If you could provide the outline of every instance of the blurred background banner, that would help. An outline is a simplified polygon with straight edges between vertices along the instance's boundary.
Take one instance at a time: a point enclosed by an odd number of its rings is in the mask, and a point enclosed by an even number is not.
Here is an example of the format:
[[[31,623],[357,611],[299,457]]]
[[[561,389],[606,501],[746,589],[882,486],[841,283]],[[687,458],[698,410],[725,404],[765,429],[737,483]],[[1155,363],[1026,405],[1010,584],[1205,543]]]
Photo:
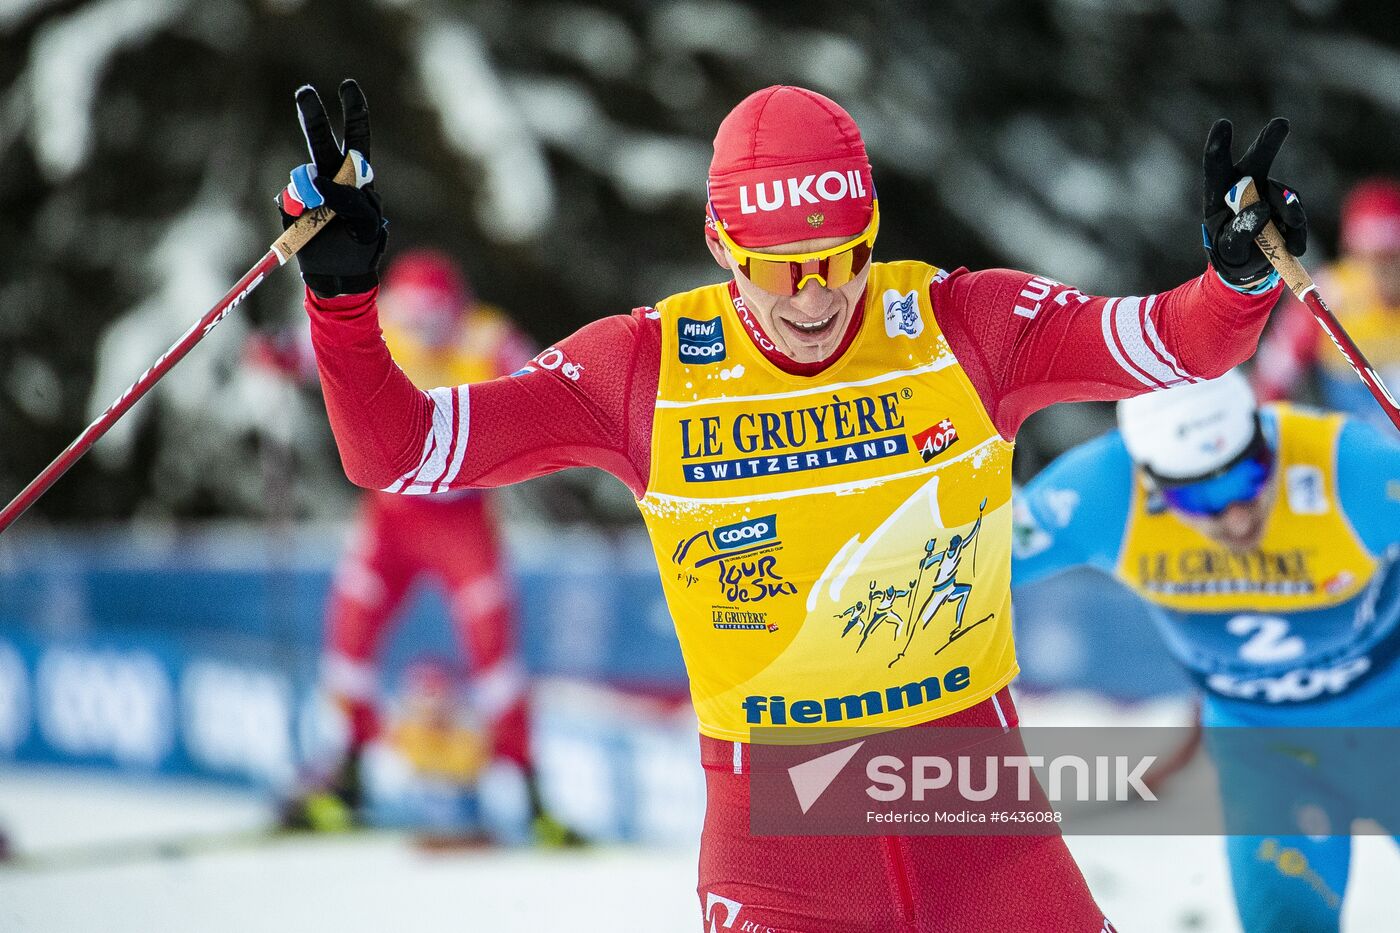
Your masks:
[[[225,525],[178,532],[150,529],[30,534],[8,549],[0,569],[0,760],[97,768],[139,776],[199,776],[282,796],[314,761],[334,723],[323,708],[317,680],[322,651],[320,625],[340,538],[332,529],[308,528],[270,551],[266,534],[256,527]],[[520,593],[522,659],[539,687],[536,734],[545,780],[568,820],[596,838],[683,842],[695,834],[703,805],[684,670],[648,549],[621,547],[603,537],[579,532],[548,540],[524,536],[513,551],[514,578]],[[444,658],[453,672],[462,670],[441,594],[425,587],[386,641],[379,685],[389,706],[402,705],[412,665],[426,658]],[[381,757],[379,815],[391,822],[422,820],[426,791]],[[690,807],[678,807],[666,774],[679,774]],[[438,821],[458,826],[479,821],[480,813],[455,811]]]
[[[0,568],[0,760],[108,769],[136,775],[198,776],[282,794],[313,760],[324,725],[317,688],[321,624],[338,542],[336,530],[312,525],[273,546],[258,526],[223,525],[178,531],[150,528],[31,533],[6,546]],[[664,806],[637,788],[650,774],[690,774],[691,802],[700,805],[693,718],[686,700],[685,672],[649,550],[640,536],[608,537],[578,530],[560,537],[516,533],[509,560],[520,597],[521,658],[539,687],[537,740],[546,774],[556,774],[568,817],[603,838],[657,838],[652,811],[672,814],[667,841],[683,841],[699,827],[671,800]],[[1186,685],[1133,598],[1100,576],[1071,574],[1030,590],[1017,606],[1023,689],[1046,692],[1091,689],[1120,702],[1143,702],[1179,692]],[[412,663],[426,657],[454,658],[457,651],[440,594],[425,587],[385,642],[380,686],[392,704]]]

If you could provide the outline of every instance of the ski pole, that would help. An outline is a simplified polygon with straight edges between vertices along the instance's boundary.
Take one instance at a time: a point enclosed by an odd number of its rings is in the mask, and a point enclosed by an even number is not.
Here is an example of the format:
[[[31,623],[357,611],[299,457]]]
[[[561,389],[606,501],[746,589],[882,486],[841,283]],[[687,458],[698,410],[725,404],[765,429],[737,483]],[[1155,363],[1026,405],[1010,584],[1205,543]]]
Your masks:
[[[262,258],[235,283],[229,291],[166,351],[62,452],[11,501],[0,512],[0,534],[4,531],[61,477],[139,400],[231,311],[241,303],[271,271],[284,264],[333,218],[334,214],[328,207],[322,206],[306,212],[280,235]],[[336,183],[355,184],[355,167],[348,156],[335,178]]]
[[[1353,369],[1394,425],[1400,431],[1400,405],[1325,302],[1309,274],[1296,257],[1288,252],[1281,234],[1273,222],[1269,221],[1255,239],[1262,251],[1298,299],[1304,303],[1320,326]],[[1226,194],[1226,203],[1237,213],[1259,199],[1252,177],[1244,176]]]

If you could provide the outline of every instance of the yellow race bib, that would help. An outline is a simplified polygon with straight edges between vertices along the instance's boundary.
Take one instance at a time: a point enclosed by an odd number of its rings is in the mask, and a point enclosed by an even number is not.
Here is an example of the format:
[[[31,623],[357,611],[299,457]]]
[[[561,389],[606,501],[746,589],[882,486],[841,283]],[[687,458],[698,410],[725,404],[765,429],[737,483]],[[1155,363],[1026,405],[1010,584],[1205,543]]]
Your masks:
[[[1017,671],[1010,633],[1011,444],[1001,438],[939,328],[928,295],[939,270],[919,262],[873,265],[860,330],[840,360],[816,376],[789,375],[776,367],[748,339],[725,284],[706,287],[661,301],[662,355],[647,494],[640,502],[686,662],[701,732],[724,740],[747,740],[753,726],[903,726],[938,718],[979,703],[1008,683]]]
[[[1273,502],[1259,546],[1248,552],[1232,551],[1201,534],[1155,500],[1140,475],[1135,477],[1135,492],[1116,575],[1142,597],[1161,606],[1187,613],[1264,612],[1296,612],[1338,605],[1354,597],[1372,577],[1377,563],[1355,535],[1338,503],[1335,472],[1335,448],[1344,420],[1341,415],[1303,412],[1284,405],[1275,405],[1279,435],[1272,491]]]

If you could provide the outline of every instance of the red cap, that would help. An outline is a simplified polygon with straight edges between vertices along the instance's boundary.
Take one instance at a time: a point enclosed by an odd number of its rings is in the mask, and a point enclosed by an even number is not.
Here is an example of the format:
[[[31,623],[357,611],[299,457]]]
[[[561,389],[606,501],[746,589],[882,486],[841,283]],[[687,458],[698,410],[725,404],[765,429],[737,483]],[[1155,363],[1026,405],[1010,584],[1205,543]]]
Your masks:
[[[1341,210],[1341,240],[1344,251],[1358,253],[1400,252],[1400,183],[1386,178],[1375,178],[1359,183],[1344,199]]]
[[[384,291],[393,292],[396,311],[407,318],[459,317],[472,301],[473,296],[457,264],[447,254],[431,249],[419,249],[405,252],[396,257],[386,271],[383,284]]]
[[[775,85],[748,96],[723,120],[717,133],[708,179],[707,235],[714,237],[713,222],[723,223],[729,236],[742,247],[761,248],[816,238],[857,236],[870,223],[875,190],[861,133],[850,115],[834,101],[807,89]]]

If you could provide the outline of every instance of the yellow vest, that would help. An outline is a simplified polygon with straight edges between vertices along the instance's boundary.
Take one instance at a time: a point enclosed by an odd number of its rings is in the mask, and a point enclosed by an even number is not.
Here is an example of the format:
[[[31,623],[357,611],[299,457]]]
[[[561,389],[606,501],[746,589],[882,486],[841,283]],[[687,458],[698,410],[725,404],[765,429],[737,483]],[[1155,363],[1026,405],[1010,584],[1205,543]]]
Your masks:
[[[392,726],[388,734],[390,744],[414,769],[419,775],[442,778],[464,785],[473,783],[490,761],[490,751],[485,737],[475,730],[456,725],[444,726],[419,719],[407,719]]]
[[[840,359],[815,377],[787,374],[775,366],[753,345],[723,283],[670,297],[657,305],[663,337],[648,492],[640,502],[689,674],[701,733],[724,740],[746,740],[756,726],[902,727],[935,719],[982,702],[1015,676],[1009,593],[1013,445],[1002,439],[938,326],[929,299],[929,286],[942,273],[925,263],[901,262],[872,265],[860,331]]]
[[[513,327],[504,314],[492,306],[480,304],[473,309],[463,325],[458,340],[441,347],[428,346],[416,338],[410,330],[386,321],[382,324],[385,341],[395,361],[415,385],[424,388],[482,382],[508,374],[501,371],[500,353],[513,334]]]
[[[1382,304],[1366,271],[1353,261],[1341,260],[1329,269],[1324,284],[1324,292],[1339,321],[1371,363],[1386,379],[1391,370],[1400,370],[1400,309]],[[1318,356],[1323,368],[1349,383],[1357,378],[1345,358],[1326,345]]]
[[[1234,552],[1210,539],[1155,502],[1139,471],[1135,471],[1135,492],[1116,575],[1149,602],[1185,613],[1262,612],[1295,612],[1338,605],[1356,596],[1371,578],[1378,564],[1355,534],[1337,501],[1334,452],[1344,420],[1342,415],[1307,412],[1276,404],[1278,435],[1272,505],[1259,546],[1250,552]]]

